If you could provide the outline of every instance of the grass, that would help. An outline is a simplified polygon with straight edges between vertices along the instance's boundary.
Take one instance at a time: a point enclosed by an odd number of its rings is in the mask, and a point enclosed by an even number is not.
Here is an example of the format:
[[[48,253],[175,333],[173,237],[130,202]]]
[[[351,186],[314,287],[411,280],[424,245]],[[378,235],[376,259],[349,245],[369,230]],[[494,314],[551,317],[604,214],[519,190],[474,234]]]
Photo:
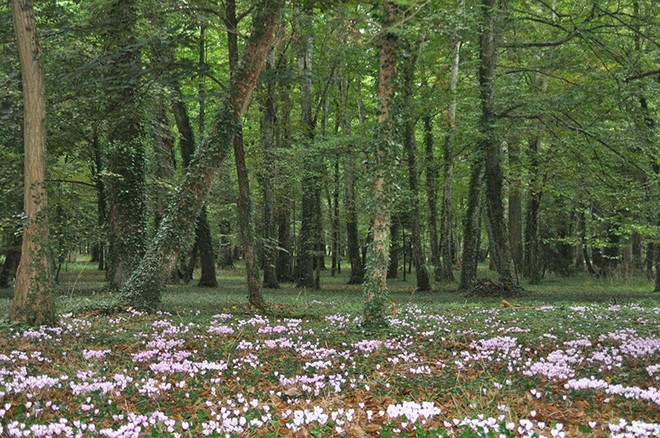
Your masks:
[[[360,286],[345,286],[346,276],[331,277],[324,272],[321,291],[298,289],[289,284],[265,292],[266,300],[274,306],[274,316],[260,317],[246,305],[245,283],[241,269],[219,272],[220,287],[169,286],[163,297],[162,312],[154,315],[134,313],[107,316],[69,313],[97,300],[113,298],[104,289],[102,273],[72,264],[61,276],[56,302],[62,316],[61,327],[30,330],[0,325],[0,436],[180,436],[184,437],[211,436],[583,436],[652,436],[660,434],[660,298],[645,279],[635,278],[621,283],[581,276],[565,279],[549,277],[539,286],[524,285],[531,293],[504,306],[499,300],[467,298],[455,291],[456,285],[437,286],[432,292],[414,293],[414,278],[390,281],[392,305],[389,328],[379,332],[364,332],[359,323],[363,300]],[[11,292],[0,290],[0,313],[9,309]]]

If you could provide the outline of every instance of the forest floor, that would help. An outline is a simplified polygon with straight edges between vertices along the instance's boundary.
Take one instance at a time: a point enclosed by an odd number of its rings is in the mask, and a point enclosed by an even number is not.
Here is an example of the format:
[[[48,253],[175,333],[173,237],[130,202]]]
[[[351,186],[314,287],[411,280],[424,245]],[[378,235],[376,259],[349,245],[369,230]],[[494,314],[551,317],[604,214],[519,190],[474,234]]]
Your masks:
[[[258,316],[248,306],[241,270],[219,272],[219,289],[171,285],[163,298],[163,311],[152,315],[137,313],[107,315],[82,311],[88,304],[112,298],[102,291],[103,274],[89,265],[75,264],[62,273],[57,303],[61,316],[60,326],[25,329],[0,323],[0,436],[348,436],[660,436],[660,296],[651,292],[651,283],[638,279],[616,282],[579,276],[571,279],[548,278],[524,298],[504,302],[495,299],[477,300],[454,292],[455,285],[424,293],[413,293],[414,279],[391,281],[390,327],[378,332],[365,332],[360,325],[362,299],[360,286],[345,286],[346,277],[324,274],[321,291],[300,290],[288,285],[264,293],[273,308],[273,316]],[[6,314],[10,304],[10,291],[0,289],[0,314]]]

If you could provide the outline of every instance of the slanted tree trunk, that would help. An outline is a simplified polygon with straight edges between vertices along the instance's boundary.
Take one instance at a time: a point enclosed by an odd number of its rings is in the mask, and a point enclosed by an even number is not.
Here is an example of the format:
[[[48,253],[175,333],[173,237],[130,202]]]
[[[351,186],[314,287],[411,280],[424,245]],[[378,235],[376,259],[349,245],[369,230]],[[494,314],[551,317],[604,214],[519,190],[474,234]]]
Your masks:
[[[268,57],[264,74],[266,79],[262,109],[263,113],[261,121],[261,139],[263,158],[261,185],[263,201],[263,238],[264,242],[263,259],[263,287],[271,289],[280,288],[275,268],[277,247],[273,184],[274,172],[273,165],[274,161],[276,112],[275,105],[275,83],[273,77],[275,73],[274,52],[271,51]]]
[[[242,128],[240,124],[236,129],[233,141],[234,153],[239,191],[237,202],[238,211],[239,239],[243,247],[248,289],[249,303],[259,308],[265,308],[265,303],[263,297],[259,268],[257,260],[256,241],[252,212],[251,197],[245,154]],[[238,20],[236,14],[236,5],[235,0],[225,0],[229,59],[230,68],[232,75],[236,74],[238,66]]]
[[[49,232],[46,210],[49,205],[45,188],[46,170],[46,128],[45,124],[46,106],[43,61],[41,49],[37,36],[33,4],[31,0],[11,0],[13,22],[21,68],[24,118],[23,132],[24,148],[24,206],[25,218],[20,261],[17,270],[12,307],[9,316],[10,320],[25,323],[32,326],[55,324],[56,318],[52,296],[53,282],[51,272],[51,260],[49,250]]]
[[[138,9],[135,0],[119,0],[112,4],[109,21],[104,35],[110,60],[112,76],[106,79],[114,85],[113,90],[108,92],[109,105],[115,109],[110,116],[108,134],[108,172],[106,176],[106,185],[108,197],[109,252],[107,277],[111,287],[116,290],[121,289],[144,254],[146,245],[145,152],[142,142],[142,131],[141,102],[137,92],[140,70],[141,54],[135,33],[135,28],[138,18]]]
[[[391,27],[396,22],[397,12],[395,4],[389,0],[383,0],[383,29],[380,39],[380,68],[377,91],[379,102],[379,114],[377,126],[377,137],[374,149],[375,166],[371,193],[374,207],[373,232],[373,241],[370,246],[364,288],[365,303],[364,310],[364,327],[379,327],[387,325],[385,311],[388,304],[387,274],[389,254],[389,237],[391,198],[389,177],[396,155],[392,144],[394,129],[391,111],[396,73],[396,62],[397,36]]]
[[[464,224],[463,241],[463,248],[460,280],[458,289],[464,291],[471,289],[474,285],[477,279],[477,269],[479,253],[481,226],[481,211],[483,200],[483,189],[484,169],[483,156],[478,149],[473,160],[471,176],[469,184],[467,210]]]
[[[199,250],[201,270],[199,285],[205,287],[217,287],[218,284],[215,267],[215,258],[212,243],[212,239],[208,222],[206,207],[204,206],[196,219],[195,226],[195,239],[190,256],[190,260],[183,275],[185,282],[192,280],[192,276],[196,263],[197,254]],[[179,84],[175,83],[173,88],[175,94],[172,104],[175,120],[180,137],[180,146],[182,162],[183,166],[188,169],[193,156],[195,152],[195,139],[188,111],[185,105]],[[200,125],[202,120],[202,114],[200,114]]]
[[[316,288],[318,284],[314,275],[315,261],[320,264],[320,257],[318,257],[320,239],[317,233],[320,228],[318,223],[322,220],[319,215],[321,198],[321,172],[319,168],[320,157],[313,153],[314,131],[315,125],[313,116],[312,87],[312,58],[313,44],[312,11],[310,6],[306,5],[305,10],[298,12],[297,18],[300,35],[300,45],[298,57],[299,72],[301,80],[301,119],[305,152],[305,163],[301,181],[302,185],[300,247],[297,266],[297,287]]]
[[[214,125],[197,150],[191,162],[185,177],[170,204],[158,230],[145,255],[122,290],[119,299],[122,305],[132,306],[142,310],[154,310],[159,306],[162,288],[175,263],[182,244],[193,231],[194,220],[200,212],[218,170],[228,154],[230,146],[248,106],[252,92],[258,80],[263,63],[273,44],[275,30],[279,24],[282,2],[277,0],[264,0],[255,7],[251,37],[246,44],[243,59],[223,95]]]
[[[503,199],[504,185],[503,173],[501,165],[501,152],[494,125],[496,120],[494,85],[496,69],[496,37],[495,33],[497,0],[482,0],[482,26],[480,38],[480,61],[479,76],[481,107],[480,131],[482,136],[481,147],[485,153],[485,179],[486,183],[488,216],[493,236],[492,247],[495,253],[495,259],[500,280],[506,287],[513,286],[516,282],[513,269]]]

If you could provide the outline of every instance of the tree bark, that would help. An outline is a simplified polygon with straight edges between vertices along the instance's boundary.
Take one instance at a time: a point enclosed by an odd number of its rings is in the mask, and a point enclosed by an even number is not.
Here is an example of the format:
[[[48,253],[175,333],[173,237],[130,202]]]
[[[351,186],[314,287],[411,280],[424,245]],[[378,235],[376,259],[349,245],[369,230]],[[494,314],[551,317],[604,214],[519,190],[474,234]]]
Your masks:
[[[144,310],[154,310],[158,307],[164,284],[175,263],[182,245],[193,230],[195,219],[201,210],[219,168],[228,155],[229,148],[249,104],[251,95],[258,80],[263,63],[273,44],[275,31],[278,26],[282,3],[278,0],[265,0],[255,7],[252,34],[246,45],[243,60],[222,97],[217,117],[211,130],[197,150],[190,164],[188,171],[168,209],[156,235],[142,260],[121,292],[119,300],[122,305],[132,306]]]
[[[278,289],[279,284],[275,267],[277,251],[276,226],[274,207],[274,196],[273,185],[274,171],[273,166],[274,160],[276,114],[275,101],[275,84],[273,76],[275,75],[274,52],[270,52],[266,62],[265,75],[266,79],[262,109],[263,113],[261,121],[261,139],[263,158],[261,185],[263,204],[263,238],[264,242],[263,259],[263,288]]]
[[[422,246],[421,225],[419,207],[419,182],[417,160],[417,151],[415,139],[415,128],[417,119],[412,106],[414,74],[418,56],[419,48],[411,46],[407,41],[405,49],[409,54],[403,69],[403,107],[405,112],[404,119],[404,136],[403,140],[407,154],[408,178],[410,193],[411,213],[411,225],[412,231],[411,236],[412,256],[411,261],[415,266],[417,291],[427,291],[431,289],[430,279]]]
[[[483,201],[483,190],[484,170],[483,155],[478,150],[473,161],[471,176],[469,184],[467,210],[464,225],[462,263],[460,280],[458,290],[466,291],[472,288],[477,278],[477,269],[479,253],[481,226],[481,212]]]
[[[242,127],[240,123],[236,128],[233,143],[239,192],[237,201],[238,213],[239,239],[243,247],[248,289],[248,295],[249,303],[259,308],[265,308],[265,303],[263,297],[259,268],[257,260],[256,241],[252,212],[251,197],[248,172],[246,163]],[[232,76],[236,74],[238,66],[238,22],[236,14],[236,5],[235,0],[225,0],[226,19],[229,55],[229,63]]]
[[[440,245],[441,267],[439,281],[450,282],[454,281],[453,269],[454,261],[454,253],[452,249],[453,235],[453,206],[452,195],[454,164],[454,139],[456,132],[456,118],[458,94],[457,91],[460,57],[460,53],[462,45],[462,40],[457,40],[454,44],[454,50],[452,64],[452,72],[450,84],[450,89],[451,97],[447,109],[447,132],[443,148],[443,161],[444,175],[442,205],[441,241]],[[460,9],[464,10],[464,4],[463,0],[459,0]]]
[[[437,205],[438,201],[437,190],[437,182],[438,170],[437,161],[434,155],[434,142],[432,118],[430,114],[423,115],[424,131],[425,161],[426,183],[427,207],[427,224],[429,232],[431,255],[430,262],[434,269],[434,277],[436,281],[441,281],[441,273],[442,271],[437,223],[438,221],[438,210]]]
[[[297,269],[297,287],[310,288],[316,289],[319,284],[316,280],[314,272],[315,264],[321,262],[318,256],[320,239],[317,233],[319,229],[321,193],[321,172],[319,168],[320,157],[313,153],[314,131],[312,92],[312,52],[313,48],[312,23],[312,11],[310,6],[306,4],[305,10],[298,13],[297,21],[300,33],[300,51],[298,55],[299,72],[301,80],[301,119],[305,151],[305,163],[302,176],[301,223],[300,240]]]
[[[513,261],[516,273],[521,271],[523,259],[523,243],[522,234],[523,230],[522,223],[522,201],[519,187],[520,181],[518,176],[520,173],[520,146],[515,138],[509,145],[508,149],[510,173],[515,176],[512,177],[512,183],[509,191],[508,214],[509,232],[510,230],[509,238]]]
[[[201,270],[199,285],[205,287],[217,287],[218,283],[215,267],[215,259],[210,228],[207,217],[206,205],[204,206],[196,219],[195,226],[195,240],[190,255],[190,260],[183,275],[185,282],[191,281],[196,262],[197,254],[199,250]],[[195,151],[195,139],[188,111],[183,99],[179,84],[175,82],[173,87],[175,95],[172,104],[175,121],[180,137],[180,147],[183,166],[188,169]],[[203,129],[202,114],[200,114],[200,129]]]
[[[364,311],[364,327],[378,327],[387,325],[385,311],[388,303],[387,274],[389,254],[389,236],[391,199],[389,178],[396,154],[392,144],[394,129],[391,111],[396,71],[397,34],[391,29],[397,18],[396,5],[389,0],[383,0],[383,30],[380,40],[380,68],[377,91],[379,102],[378,132],[375,147],[375,163],[374,176],[371,192],[374,207],[373,232],[373,241],[370,246],[364,289],[365,302]]]
[[[503,196],[504,189],[500,147],[495,130],[495,94],[494,85],[496,69],[496,38],[495,31],[497,0],[482,0],[482,26],[480,38],[480,60],[479,77],[481,108],[480,130],[482,138],[481,147],[485,153],[485,176],[486,184],[488,217],[491,227],[493,238],[492,246],[496,256],[497,269],[501,282],[508,286],[513,286],[516,282],[512,267],[511,251],[509,244],[509,236],[505,219]]]
[[[356,196],[355,187],[356,183],[355,164],[355,152],[353,146],[348,152],[345,159],[344,170],[344,181],[345,189],[344,204],[346,227],[346,246],[351,268],[348,284],[361,284],[364,279],[364,265],[361,259],[360,254],[358,227],[358,215],[356,205]],[[342,77],[339,82],[342,110],[342,120],[341,124],[343,133],[347,136],[351,134],[351,124],[349,119],[344,112],[349,103],[348,86],[347,79]],[[358,77],[357,83],[358,103],[360,105],[361,101],[359,95],[361,90]],[[360,124],[362,125],[364,121],[360,111]]]
[[[539,151],[541,139],[538,135],[531,138],[528,145],[530,182],[526,210],[523,262],[523,273],[528,279],[531,284],[538,284],[541,279],[540,244],[539,214],[542,191],[539,164]],[[592,270],[589,258],[585,257],[585,262],[588,262],[587,266]],[[586,251],[586,244],[584,247]]]
[[[291,198],[289,194],[290,188],[288,184],[284,184],[284,189],[280,188],[277,192],[277,207],[276,211],[277,219],[278,246],[276,270],[278,282],[291,282],[295,280],[293,272],[293,239],[291,231]],[[281,111],[280,122],[276,127],[278,132],[277,137],[277,147],[280,149],[286,149],[290,148],[291,142],[290,127],[291,121],[291,112],[292,102],[290,97],[291,93],[291,85],[285,82],[280,88]],[[288,181],[288,175],[283,175]],[[288,70],[288,66],[285,62],[286,69]]]
[[[53,284],[49,249],[49,233],[47,215],[48,200],[45,188],[46,170],[46,128],[45,124],[46,110],[45,85],[42,52],[38,39],[33,4],[31,0],[11,0],[11,7],[21,69],[23,101],[24,124],[23,128],[24,142],[24,206],[25,218],[20,261],[17,270],[13,301],[9,317],[13,321],[21,322],[34,326],[54,324],[56,319],[52,295]]]
[[[115,87],[108,94],[110,106],[114,108],[109,123],[108,173],[106,175],[106,184],[108,199],[109,250],[107,275],[111,288],[118,290],[124,286],[133,270],[145,253],[146,237],[146,210],[145,151],[142,142],[142,130],[141,103],[137,93],[141,52],[134,33],[138,18],[137,3],[133,0],[119,0],[114,3],[110,12],[110,21],[104,36],[109,52],[112,75],[107,78]]]
[[[107,196],[105,184],[102,174],[104,168],[103,153],[98,133],[95,130],[92,140],[92,152],[94,160],[92,170],[92,174],[96,191],[97,201],[97,223],[100,236],[96,245],[98,253],[97,265],[99,270],[105,270],[107,267],[106,253],[107,215]]]

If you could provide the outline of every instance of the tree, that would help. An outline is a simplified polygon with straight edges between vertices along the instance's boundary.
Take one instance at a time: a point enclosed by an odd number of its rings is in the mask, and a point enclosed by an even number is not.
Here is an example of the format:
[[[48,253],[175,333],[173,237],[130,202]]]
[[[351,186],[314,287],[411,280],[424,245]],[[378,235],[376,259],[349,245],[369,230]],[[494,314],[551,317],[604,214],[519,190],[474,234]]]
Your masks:
[[[25,219],[21,255],[16,277],[16,281],[10,319],[35,326],[55,323],[56,319],[52,296],[51,261],[49,251],[49,231],[46,211],[48,204],[47,194],[44,186],[46,178],[46,127],[45,123],[46,111],[45,85],[42,53],[38,38],[33,4],[31,0],[13,0],[11,4],[14,27],[20,60],[23,92],[24,130],[23,136],[24,146],[24,201]]]
[[[109,118],[106,183],[108,206],[109,248],[107,277],[111,287],[117,290],[121,289],[145,252],[146,240],[146,208],[145,153],[143,139],[140,95],[137,91],[141,76],[140,45],[135,34],[138,17],[137,3],[133,0],[119,0],[110,2],[110,10],[104,34],[110,65],[109,75],[106,79],[108,83]]]
[[[396,71],[396,52],[398,38],[393,27],[397,18],[397,9],[395,4],[389,0],[383,0],[382,30],[380,37],[380,66],[378,82],[379,113],[376,138],[373,146],[375,163],[373,180],[371,188],[374,215],[373,220],[373,241],[370,245],[364,287],[365,302],[364,311],[364,326],[369,327],[379,327],[386,325],[385,312],[388,297],[387,282],[387,274],[389,258],[389,231],[391,223],[391,173],[396,154],[396,147],[394,143],[394,128],[392,114],[392,104]]]
[[[321,218],[320,214],[321,204],[321,159],[315,152],[314,147],[315,125],[316,121],[313,112],[313,78],[312,73],[313,33],[312,3],[308,1],[304,3],[304,10],[296,12],[298,31],[300,35],[298,59],[299,72],[301,83],[301,114],[302,134],[304,145],[305,164],[302,170],[301,228],[300,233],[299,251],[297,261],[297,287],[312,288],[316,289],[320,288],[320,278],[314,276],[314,267],[319,265],[321,259],[318,254],[320,240]]]
[[[480,146],[485,152],[485,176],[487,195],[487,203],[488,217],[493,240],[491,244],[494,251],[496,266],[501,281],[508,287],[514,286],[515,278],[512,269],[512,263],[508,232],[506,224],[503,200],[504,181],[501,160],[501,148],[495,130],[495,89],[494,85],[496,68],[496,52],[497,44],[495,31],[497,7],[497,0],[482,0],[482,26],[480,38],[480,56],[479,79],[481,103],[481,111],[480,131],[482,138]]]
[[[226,158],[243,116],[247,109],[263,64],[272,47],[283,3],[278,0],[264,0],[255,7],[253,14],[253,24],[250,38],[245,47],[243,58],[224,93],[212,129],[196,150],[187,172],[168,208],[159,228],[146,253],[122,290],[119,298],[120,304],[146,310],[154,310],[159,305],[163,286],[176,261],[182,246],[193,230],[194,220],[201,210],[211,185],[219,168]]]
[[[235,159],[239,193],[237,202],[238,208],[239,230],[240,241],[243,247],[247,281],[249,302],[259,308],[265,308],[265,303],[263,299],[259,268],[257,261],[255,232],[252,217],[252,207],[248,173],[246,162],[242,128],[240,123],[236,128],[233,140],[234,155]],[[226,0],[225,23],[227,25],[228,51],[231,76],[237,74],[239,53],[238,52],[238,21],[235,0]]]
[[[414,92],[413,87],[415,70],[419,53],[419,41],[414,45],[405,40],[404,49],[407,55],[403,68],[403,76],[402,105],[404,113],[403,142],[406,150],[408,169],[408,178],[411,200],[412,244],[412,257],[415,265],[417,289],[421,291],[427,291],[431,289],[429,274],[423,252],[421,238],[421,225],[419,203],[419,183],[415,134],[415,126],[418,119],[415,113],[412,102]]]

